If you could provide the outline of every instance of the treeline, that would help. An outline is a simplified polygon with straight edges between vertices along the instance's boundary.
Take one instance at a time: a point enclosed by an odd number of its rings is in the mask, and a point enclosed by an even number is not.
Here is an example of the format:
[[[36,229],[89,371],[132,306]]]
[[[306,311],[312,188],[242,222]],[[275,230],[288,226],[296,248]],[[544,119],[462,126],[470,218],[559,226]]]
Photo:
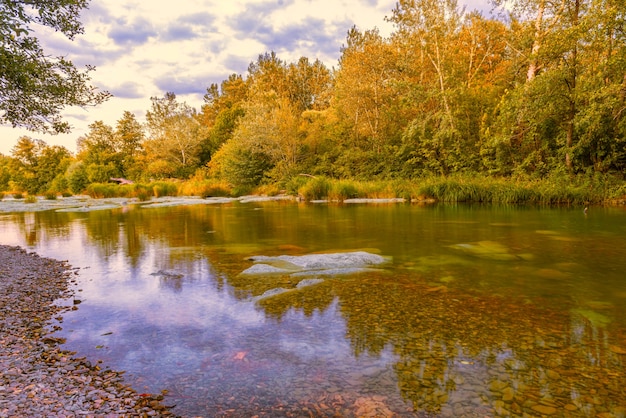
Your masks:
[[[219,84],[208,86],[201,110],[180,102],[172,92],[152,99],[143,125],[130,112],[124,112],[114,127],[95,121],[87,135],[77,140],[77,154],[27,137],[20,138],[10,156],[0,156],[0,189],[41,193],[47,191],[83,192],[88,185],[119,177],[145,182],[163,179],[213,179],[243,191],[266,184],[285,185],[301,174],[335,179],[390,180],[463,174],[508,178],[540,179],[549,176],[608,176],[623,179],[626,162],[626,0],[508,0],[506,14],[494,19],[460,9],[455,0],[400,0],[388,19],[395,24],[395,31],[386,39],[375,29],[362,31],[354,27],[348,32],[336,70],[304,57],[293,63],[284,62],[274,52],[262,54],[250,65],[246,75],[233,74]]]

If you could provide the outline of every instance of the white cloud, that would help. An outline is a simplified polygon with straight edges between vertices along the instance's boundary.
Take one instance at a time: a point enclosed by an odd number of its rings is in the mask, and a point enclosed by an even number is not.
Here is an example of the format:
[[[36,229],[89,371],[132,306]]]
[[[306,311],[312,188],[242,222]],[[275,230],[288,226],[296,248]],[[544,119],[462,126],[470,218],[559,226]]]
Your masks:
[[[50,54],[68,56],[77,66],[96,65],[96,71],[92,73],[93,84],[115,94],[114,98],[97,108],[83,109],[66,109],[67,120],[74,128],[71,134],[51,136],[0,126],[0,152],[7,156],[21,134],[42,139],[51,145],[62,145],[74,152],[76,139],[88,132],[87,125],[100,119],[113,127],[126,109],[140,116],[150,107],[150,96],[161,96],[171,90],[190,105],[200,107],[205,89],[212,83],[219,83],[233,73],[246,74],[249,63],[256,60],[258,55],[274,50],[283,61],[294,62],[303,55],[312,60],[318,58],[329,67],[335,67],[347,32],[353,24],[362,29],[379,28],[383,36],[389,34],[393,27],[385,20],[395,5],[395,0],[192,0],[179,1],[157,0],[148,2],[136,0],[113,0],[106,2],[91,2],[89,10],[82,12],[85,34],[71,42],[58,33],[43,30],[42,45]],[[468,0],[469,8],[484,4],[487,0]]]

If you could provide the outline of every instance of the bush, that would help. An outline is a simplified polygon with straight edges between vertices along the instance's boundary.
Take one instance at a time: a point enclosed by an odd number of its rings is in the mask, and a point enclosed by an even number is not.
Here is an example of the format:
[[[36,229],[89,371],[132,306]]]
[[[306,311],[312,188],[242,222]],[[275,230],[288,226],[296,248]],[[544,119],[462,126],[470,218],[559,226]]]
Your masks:
[[[20,192],[16,192],[13,194],[13,198],[16,199],[23,199],[24,197],[22,193]]]
[[[87,186],[86,192],[90,197],[95,198],[110,198],[120,196],[120,188],[117,184],[103,183],[92,183]]]
[[[171,182],[156,182],[151,184],[152,189],[155,197],[170,196],[178,196],[178,188],[176,184]]]
[[[356,185],[354,182],[347,180],[342,180],[335,182],[333,182],[328,193],[328,199],[333,200],[343,201],[347,199],[354,198],[358,196],[358,190]]]
[[[232,189],[227,182],[206,179],[206,180],[195,179],[197,180],[192,180],[182,183],[179,189],[181,194],[187,196],[199,196],[204,198],[211,197],[227,197],[232,195]]]
[[[29,195],[25,198],[24,202],[29,204],[36,203],[38,200],[36,196],[34,195]]]
[[[45,193],[44,196],[46,200],[56,200],[57,198],[57,193],[52,191],[49,191]]]
[[[317,177],[310,180],[299,188],[298,193],[307,201],[323,199],[328,197],[331,186],[330,182],[327,178],[323,177]]]

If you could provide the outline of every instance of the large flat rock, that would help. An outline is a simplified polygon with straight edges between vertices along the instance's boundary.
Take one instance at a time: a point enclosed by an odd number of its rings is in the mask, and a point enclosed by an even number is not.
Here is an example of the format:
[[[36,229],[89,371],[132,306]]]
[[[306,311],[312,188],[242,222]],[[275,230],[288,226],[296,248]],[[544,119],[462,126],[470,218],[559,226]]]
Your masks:
[[[363,251],[322,254],[311,254],[299,256],[291,256],[287,255],[275,256],[255,256],[248,258],[255,263],[255,264],[241,273],[241,275],[249,275],[288,274],[296,276],[309,275],[332,275],[357,273],[381,266],[389,261],[387,257]]]

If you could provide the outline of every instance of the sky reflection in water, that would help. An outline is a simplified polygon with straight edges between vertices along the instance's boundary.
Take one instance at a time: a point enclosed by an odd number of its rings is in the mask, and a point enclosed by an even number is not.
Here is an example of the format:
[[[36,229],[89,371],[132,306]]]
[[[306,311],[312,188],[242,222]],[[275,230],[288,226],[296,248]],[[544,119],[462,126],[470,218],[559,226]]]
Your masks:
[[[119,370],[125,370],[138,391],[155,392],[168,388],[176,412],[189,415],[267,413],[278,415],[311,410],[316,415],[379,416],[390,412],[399,415],[503,415],[518,414],[566,416],[625,413],[626,289],[622,273],[626,267],[623,211],[599,209],[588,218],[578,210],[471,207],[360,206],[344,207],[269,204],[132,210],[84,214],[48,213],[3,215],[0,220],[1,243],[23,245],[51,257],[66,259],[79,270],[79,309],[65,315],[62,334],[68,338],[67,348]],[[290,254],[365,249],[393,257],[393,264],[380,273],[328,278],[322,283],[255,302],[252,298],[276,287],[295,288],[299,279],[283,276],[245,279],[237,274],[249,266],[246,256]]]

